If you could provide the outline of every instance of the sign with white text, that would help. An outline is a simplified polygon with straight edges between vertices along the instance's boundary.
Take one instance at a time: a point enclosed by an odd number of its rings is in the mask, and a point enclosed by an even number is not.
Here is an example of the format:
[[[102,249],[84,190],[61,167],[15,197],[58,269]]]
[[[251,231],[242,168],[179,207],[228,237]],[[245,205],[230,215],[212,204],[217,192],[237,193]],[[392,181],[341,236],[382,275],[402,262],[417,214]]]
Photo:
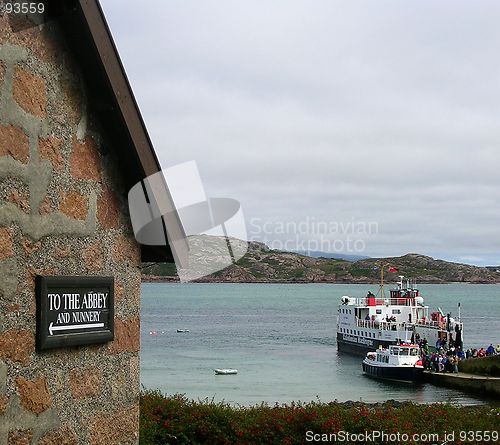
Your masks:
[[[37,309],[37,348],[41,350],[79,345],[102,343],[113,340],[114,336],[114,281],[113,277],[75,276],[55,276],[48,277],[38,276],[36,281]]]

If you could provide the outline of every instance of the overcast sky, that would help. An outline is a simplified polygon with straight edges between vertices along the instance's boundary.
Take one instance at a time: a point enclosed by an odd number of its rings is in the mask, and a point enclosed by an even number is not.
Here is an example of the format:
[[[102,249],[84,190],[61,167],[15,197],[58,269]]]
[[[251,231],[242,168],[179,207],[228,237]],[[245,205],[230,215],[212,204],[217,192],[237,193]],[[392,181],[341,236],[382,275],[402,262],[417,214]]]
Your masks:
[[[410,252],[479,265],[500,264],[500,1],[329,1],[266,1],[149,0],[145,1],[100,0],[162,167],[196,159],[208,195],[240,200],[248,225],[249,237],[297,251],[304,247],[374,256],[401,255]]]

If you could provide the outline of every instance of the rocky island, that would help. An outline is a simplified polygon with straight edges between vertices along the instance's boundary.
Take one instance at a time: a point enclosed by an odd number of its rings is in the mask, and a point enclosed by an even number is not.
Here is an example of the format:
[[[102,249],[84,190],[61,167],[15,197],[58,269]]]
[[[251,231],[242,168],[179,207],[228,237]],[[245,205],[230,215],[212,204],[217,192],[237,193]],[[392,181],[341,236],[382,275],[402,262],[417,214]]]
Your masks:
[[[399,257],[377,258],[362,259],[354,262],[341,259],[314,257],[296,253],[271,249],[263,243],[249,241],[247,253],[233,265],[196,281],[199,282],[256,283],[378,283],[380,275],[380,268],[386,264],[399,270],[395,273],[386,273],[387,281],[394,282],[399,274],[414,278],[420,283],[447,283],[454,282],[477,283],[500,283],[500,272],[496,269],[449,262],[414,253],[410,253]],[[143,281],[178,281],[174,263],[159,263],[146,265],[143,270]]]

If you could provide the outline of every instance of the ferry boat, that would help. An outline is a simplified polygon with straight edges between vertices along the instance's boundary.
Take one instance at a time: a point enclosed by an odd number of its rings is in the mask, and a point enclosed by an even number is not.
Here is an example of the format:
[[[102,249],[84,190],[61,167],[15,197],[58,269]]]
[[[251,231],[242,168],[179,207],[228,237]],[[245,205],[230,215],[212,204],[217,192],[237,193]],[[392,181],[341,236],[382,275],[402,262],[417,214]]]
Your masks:
[[[368,352],[362,364],[364,372],[373,377],[405,382],[416,382],[420,381],[424,370],[421,358],[419,352],[419,346],[414,344],[399,344],[401,345],[391,346],[387,349],[380,349],[374,352]]]
[[[444,342],[457,346],[463,347],[463,324],[460,320],[460,303],[458,309],[458,320],[453,319],[450,314],[444,314],[440,308],[435,312],[429,313],[429,307],[424,304],[424,300],[414,282],[407,280],[401,275],[396,288],[390,290],[389,297],[384,294],[383,273],[382,267],[380,288],[377,296],[369,292],[366,298],[359,298],[343,296],[338,309],[337,336],[338,350],[361,355],[380,348],[385,348],[400,343],[412,343],[425,339],[431,351]]]

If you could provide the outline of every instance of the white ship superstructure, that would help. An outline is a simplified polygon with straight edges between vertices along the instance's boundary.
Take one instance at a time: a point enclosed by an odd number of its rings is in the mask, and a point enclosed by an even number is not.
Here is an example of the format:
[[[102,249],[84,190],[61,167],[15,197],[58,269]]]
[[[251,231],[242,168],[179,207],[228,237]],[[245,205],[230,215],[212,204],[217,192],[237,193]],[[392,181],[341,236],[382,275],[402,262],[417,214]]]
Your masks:
[[[338,310],[337,341],[339,350],[355,353],[364,354],[380,347],[386,348],[391,345],[426,339],[429,347],[435,347],[437,341],[456,344],[454,346],[462,346],[462,334],[463,326],[460,320],[456,321],[449,314],[445,315],[440,309],[436,312],[429,313],[429,307],[424,304],[424,300],[414,283],[401,276],[396,288],[391,290],[388,296],[384,295],[382,283],[380,292],[377,296],[369,292],[365,298],[343,297]]]

